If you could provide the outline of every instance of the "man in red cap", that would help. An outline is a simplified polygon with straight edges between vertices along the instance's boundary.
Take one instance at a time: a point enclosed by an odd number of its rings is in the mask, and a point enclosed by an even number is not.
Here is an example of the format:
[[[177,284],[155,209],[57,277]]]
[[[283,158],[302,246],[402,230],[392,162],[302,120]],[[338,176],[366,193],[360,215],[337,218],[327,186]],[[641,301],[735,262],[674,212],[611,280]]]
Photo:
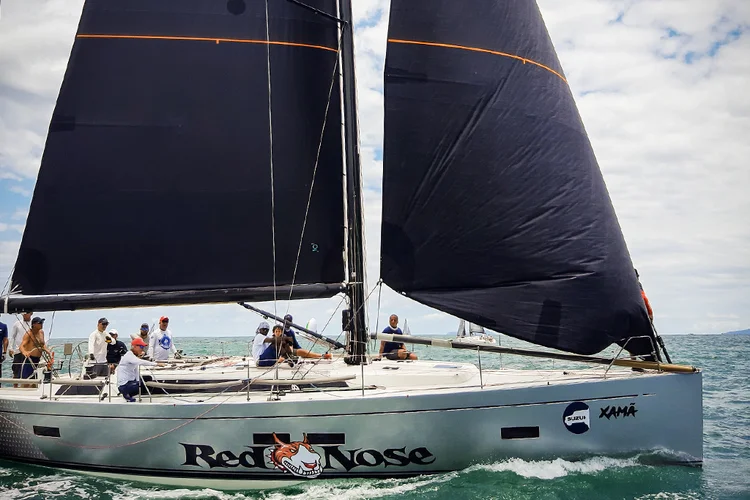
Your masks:
[[[169,318],[163,315],[159,321],[159,327],[151,336],[150,343],[148,347],[149,356],[156,361],[166,361],[171,351],[177,360],[181,357],[174,344],[171,331],[168,327],[169,323]]]
[[[124,355],[116,369],[117,384],[120,393],[127,402],[135,402],[134,396],[139,393],[140,385],[139,366],[164,366],[164,363],[156,363],[142,359],[146,345],[142,339],[136,338],[131,341],[131,350]]]

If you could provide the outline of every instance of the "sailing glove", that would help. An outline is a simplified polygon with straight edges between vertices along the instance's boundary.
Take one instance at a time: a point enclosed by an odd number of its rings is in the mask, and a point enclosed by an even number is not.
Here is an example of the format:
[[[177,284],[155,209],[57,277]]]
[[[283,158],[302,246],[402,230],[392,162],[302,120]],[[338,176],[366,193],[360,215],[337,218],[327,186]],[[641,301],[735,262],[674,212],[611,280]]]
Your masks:
[[[94,359],[95,361],[95,357],[94,354],[89,354],[89,359],[93,361]]]

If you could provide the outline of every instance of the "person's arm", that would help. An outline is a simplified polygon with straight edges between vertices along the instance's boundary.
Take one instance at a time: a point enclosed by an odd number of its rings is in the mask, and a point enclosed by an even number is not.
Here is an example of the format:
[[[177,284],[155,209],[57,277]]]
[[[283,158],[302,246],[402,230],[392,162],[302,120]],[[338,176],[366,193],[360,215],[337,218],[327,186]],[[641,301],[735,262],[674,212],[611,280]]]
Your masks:
[[[89,337],[88,344],[88,349],[87,354],[88,352],[89,359],[93,360],[95,359],[94,354],[94,347],[96,336],[96,332],[92,332]]]
[[[158,363],[139,358],[136,358],[134,363],[138,365],[145,366],[157,366]]]
[[[176,346],[174,342],[174,338],[175,337],[171,336],[171,347],[170,349],[173,354],[176,354],[177,352]]]
[[[54,355],[53,354],[51,350],[48,347],[46,343],[47,342],[43,340],[42,343],[42,348],[50,357]],[[42,335],[42,339],[44,339],[45,338],[43,329],[42,331],[41,329]]]
[[[381,341],[380,344],[379,352],[377,357],[378,359],[382,358],[382,357],[386,343],[385,341]]]
[[[13,349],[18,343],[16,339],[18,332],[17,324],[14,324],[11,328],[9,339],[9,347],[8,351],[9,356],[13,356],[15,353]]]
[[[150,336],[149,340],[148,351],[148,355],[153,358],[155,355],[155,350],[156,340],[157,334],[154,334]]]

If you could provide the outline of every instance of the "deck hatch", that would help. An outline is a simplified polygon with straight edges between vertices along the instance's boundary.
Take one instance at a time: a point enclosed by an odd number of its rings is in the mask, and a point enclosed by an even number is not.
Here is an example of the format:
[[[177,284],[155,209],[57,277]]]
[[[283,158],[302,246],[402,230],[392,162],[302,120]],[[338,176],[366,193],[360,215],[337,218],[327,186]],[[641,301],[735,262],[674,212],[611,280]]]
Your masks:
[[[501,430],[501,439],[515,439],[538,438],[540,435],[538,426],[528,427],[503,427]]]

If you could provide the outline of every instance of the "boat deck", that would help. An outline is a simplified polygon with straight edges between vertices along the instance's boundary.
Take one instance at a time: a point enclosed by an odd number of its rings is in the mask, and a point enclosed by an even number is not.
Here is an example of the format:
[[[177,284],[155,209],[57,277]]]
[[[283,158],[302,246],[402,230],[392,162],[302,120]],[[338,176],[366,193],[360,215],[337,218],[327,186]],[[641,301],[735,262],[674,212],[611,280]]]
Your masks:
[[[661,376],[658,372],[638,372],[615,367],[605,372],[605,367],[579,370],[551,369],[547,370],[505,369],[479,370],[474,364],[437,361],[379,361],[363,367],[347,365],[340,361],[320,361],[313,363],[301,363],[292,368],[286,365],[270,368],[247,367],[247,362],[241,359],[226,359],[199,366],[179,365],[146,370],[141,375],[153,379],[148,384],[153,394],[142,393],[137,404],[169,405],[225,401],[229,403],[273,400],[281,392],[285,401],[322,401],[356,397],[412,396],[453,392],[459,388],[463,391],[481,391],[487,389],[517,389],[576,384],[606,379],[627,379],[638,377]],[[45,383],[33,388],[14,388],[7,383],[0,386],[0,397],[7,400],[33,400],[46,399],[52,402],[88,402],[99,399],[101,404],[131,404],[118,395],[116,379],[107,383],[104,379],[82,380],[78,377],[63,375],[54,379],[54,384]],[[182,387],[176,394],[155,394],[164,386],[172,389]],[[74,394],[77,387],[87,388],[89,394]],[[65,393],[61,393],[61,387],[68,387]],[[247,380],[253,381],[248,389]]]

